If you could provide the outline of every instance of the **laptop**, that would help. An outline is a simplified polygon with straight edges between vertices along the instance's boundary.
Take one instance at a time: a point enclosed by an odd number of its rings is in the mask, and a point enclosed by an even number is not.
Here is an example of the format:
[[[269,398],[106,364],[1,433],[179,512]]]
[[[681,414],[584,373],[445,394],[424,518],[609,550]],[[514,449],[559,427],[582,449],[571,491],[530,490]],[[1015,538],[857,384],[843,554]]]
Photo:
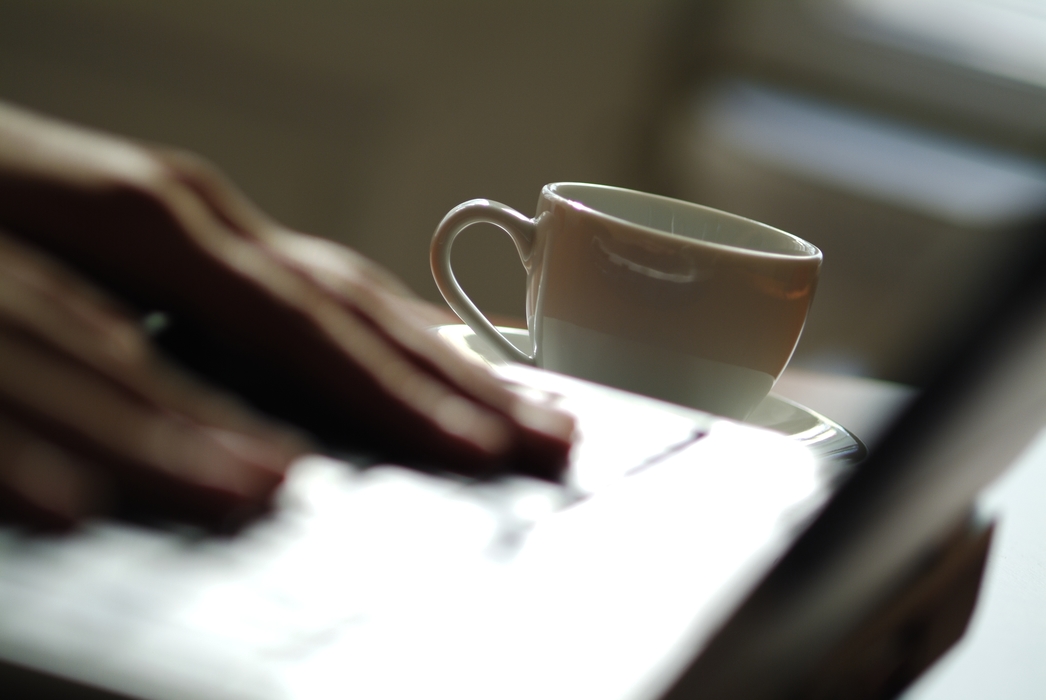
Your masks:
[[[1046,264],[1037,241],[970,315],[977,318],[933,380],[864,462],[842,478],[796,441],[771,432],[533,369],[507,366],[503,375],[518,387],[576,414],[581,435],[565,485],[517,477],[488,482],[453,479],[368,460],[309,456],[295,465],[273,514],[234,538],[216,539],[185,531],[143,529],[111,522],[96,522],[74,537],[41,541],[0,533],[0,685],[8,696],[262,699],[349,697],[561,698],[776,697],[787,694],[832,647],[964,519],[984,486],[1007,467],[1046,421]]]
[[[577,415],[580,435],[564,485],[520,477],[478,481],[435,475],[371,461],[313,456],[294,464],[272,514],[233,538],[217,539],[101,521],[68,538],[25,539],[9,531],[0,542],[0,656],[11,669],[38,671],[64,680],[55,695],[76,690],[67,681],[129,697],[160,698],[488,697],[642,697],[693,620],[712,628],[785,548],[793,530],[827,495],[826,467],[796,441],[771,432],[529,368],[505,368],[517,389]],[[25,672],[13,682],[36,689]],[[692,613],[678,616],[683,602]]]

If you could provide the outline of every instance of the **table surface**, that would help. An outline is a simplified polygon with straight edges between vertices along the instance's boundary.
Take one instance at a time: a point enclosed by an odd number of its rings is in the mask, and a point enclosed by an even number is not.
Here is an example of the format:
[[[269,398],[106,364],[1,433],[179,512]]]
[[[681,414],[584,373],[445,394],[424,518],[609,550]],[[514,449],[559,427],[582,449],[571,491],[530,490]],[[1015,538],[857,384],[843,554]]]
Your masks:
[[[957,700],[989,698],[1040,698],[1046,695],[1046,507],[1046,433],[1045,429],[1007,473],[984,494],[978,506],[998,521],[980,597],[967,632],[961,640],[902,696],[904,700]],[[880,381],[788,370],[774,390],[841,423],[871,446],[914,392],[905,387]]]

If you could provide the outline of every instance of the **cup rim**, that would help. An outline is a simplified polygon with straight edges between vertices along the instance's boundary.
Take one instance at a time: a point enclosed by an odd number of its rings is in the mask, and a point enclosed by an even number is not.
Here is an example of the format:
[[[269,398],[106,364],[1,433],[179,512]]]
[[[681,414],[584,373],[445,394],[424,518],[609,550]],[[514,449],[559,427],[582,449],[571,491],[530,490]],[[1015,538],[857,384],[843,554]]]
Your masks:
[[[738,251],[753,255],[792,260],[821,260],[824,256],[818,247],[800,237],[759,221],[714,208],[688,201],[621,187],[591,183],[566,181],[546,184],[542,189],[542,194],[574,208],[615,223],[622,224],[667,237],[710,246],[727,251]],[[574,187],[621,192],[649,198],[671,204],[697,209],[763,229],[785,237],[797,243],[799,248],[795,253],[788,253],[763,250],[693,238],[649,226],[615,216],[591,207],[576,199],[559,192],[559,187]]]

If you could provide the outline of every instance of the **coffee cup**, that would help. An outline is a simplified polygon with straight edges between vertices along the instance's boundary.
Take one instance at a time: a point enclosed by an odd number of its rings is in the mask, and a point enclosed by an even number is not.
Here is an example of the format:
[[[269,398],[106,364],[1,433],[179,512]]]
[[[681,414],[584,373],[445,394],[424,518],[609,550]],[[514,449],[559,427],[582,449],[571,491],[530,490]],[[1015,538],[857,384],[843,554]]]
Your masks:
[[[783,231],[752,220],[688,202],[615,187],[577,183],[553,183],[542,188],[535,218],[530,218],[502,204],[479,198],[454,207],[436,228],[429,256],[436,284],[450,306],[476,334],[491,343],[509,359],[741,420],[764,399],[789,361],[800,336],[816,286],[822,255],[815,246]],[[463,291],[452,270],[451,251],[454,240],[467,226],[483,222],[498,226],[511,237],[527,272],[526,310],[533,351],[521,351],[495,328]]]

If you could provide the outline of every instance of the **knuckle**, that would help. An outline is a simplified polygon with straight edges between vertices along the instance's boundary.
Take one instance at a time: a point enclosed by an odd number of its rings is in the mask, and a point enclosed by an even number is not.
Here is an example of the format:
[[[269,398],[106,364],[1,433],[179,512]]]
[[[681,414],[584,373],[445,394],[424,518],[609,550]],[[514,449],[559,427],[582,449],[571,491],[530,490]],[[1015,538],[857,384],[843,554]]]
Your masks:
[[[181,149],[172,149],[167,160],[177,174],[188,177],[217,177],[220,172],[216,165],[206,158],[194,152]]]
[[[183,187],[174,169],[160,156],[147,148],[129,145],[126,148],[112,154],[108,176],[103,184],[104,189],[117,199],[155,214],[165,214],[170,210],[172,201],[178,190]]]

